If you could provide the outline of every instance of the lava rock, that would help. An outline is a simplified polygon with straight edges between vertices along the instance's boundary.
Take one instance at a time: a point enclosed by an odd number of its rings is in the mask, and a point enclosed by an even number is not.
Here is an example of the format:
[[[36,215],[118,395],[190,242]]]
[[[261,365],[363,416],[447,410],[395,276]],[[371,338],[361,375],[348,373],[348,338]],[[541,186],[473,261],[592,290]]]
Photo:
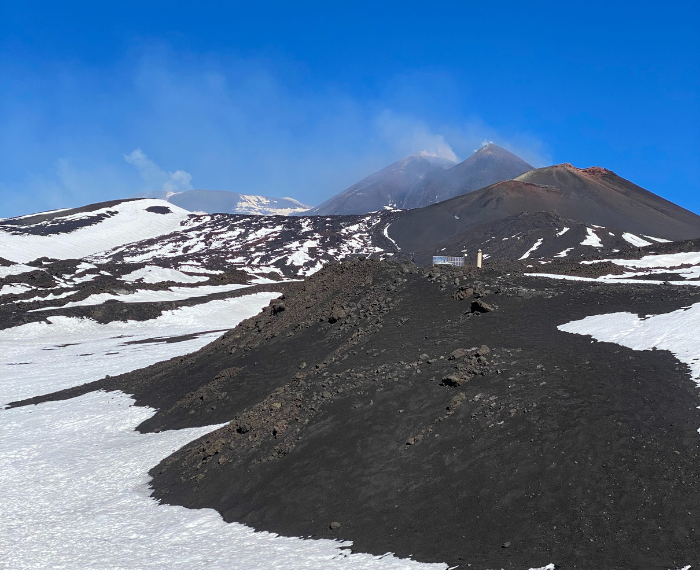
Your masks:
[[[495,310],[494,307],[488,304],[481,299],[477,299],[471,303],[471,313],[485,313],[490,312]]]
[[[468,381],[469,377],[465,375],[461,374],[450,374],[442,377],[442,384],[446,386],[453,387],[458,387],[464,385]]]
[[[474,295],[474,289],[471,287],[462,286],[454,293],[454,298],[458,300],[464,300],[469,298]]]
[[[329,323],[334,323],[346,317],[348,313],[343,308],[338,306],[334,306],[328,319]]]

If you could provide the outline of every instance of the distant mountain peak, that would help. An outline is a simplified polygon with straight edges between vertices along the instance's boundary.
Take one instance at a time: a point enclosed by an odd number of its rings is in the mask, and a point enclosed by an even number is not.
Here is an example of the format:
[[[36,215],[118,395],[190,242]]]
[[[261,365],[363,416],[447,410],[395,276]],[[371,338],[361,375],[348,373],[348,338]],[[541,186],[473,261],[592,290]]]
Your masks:
[[[502,157],[514,158],[520,160],[521,160],[517,155],[498,145],[492,142],[488,142],[484,144],[468,158],[478,158],[486,156],[491,155]]]
[[[485,187],[503,180],[510,180],[534,168],[509,151],[493,143],[489,142],[465,160],[458,163],[450,157],[424,150],[407,156],[372,174],[308,212],[312,215],[345,214],[360,214],[380,210],[386,207],[408,209],[424,206]]]
[[[490,142],[484,142],[479,149],[475,150],[474,153],[482,152],[483,153],[489,152],[502,147],[500,147],[494,143],[489,141]]]
[[[194,189],[181,192],[172,192],[158,191],[136,195],[139,198],[154,198],[163,199],[193,213],[226,213],[250,215],[292,215],[301,213],[308,210],[311,206],[302,203],[295,199],[286,197],[282,198],[216,190]]]

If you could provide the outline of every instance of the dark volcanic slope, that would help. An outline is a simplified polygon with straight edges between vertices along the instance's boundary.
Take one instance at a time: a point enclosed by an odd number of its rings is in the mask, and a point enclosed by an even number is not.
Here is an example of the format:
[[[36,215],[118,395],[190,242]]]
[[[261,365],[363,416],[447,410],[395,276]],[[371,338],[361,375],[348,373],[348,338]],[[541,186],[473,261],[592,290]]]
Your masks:
[[[676,240],[689,239],[700,237],[700,216],[693,213],[617,175],[612,171],[598,167],[579,169],[567,163],[528,172],[517,178],[518,181],[543,185],[554,186],[563,190],[565,198],[558,206],[558,213],[584,222],[619,228],[623,230]]]
[[[452,166],[454,162],[450,160],[420,153],[408,156],[367,177],[314,208],[305,213],[305,215],[360,214],[381,210],[386,207],[399,208],[405,207],[406,197],[418,188],[422,188],[427,181],[431,180]]]
[[[569,165],[558,165],[527,173],[516,180],[501,182],[480,190],[423,208],[400,213],[390,227],[389,234],[404,251],[414,253],[425,250],[471,227],[526,212],[548,212],[588,224],[595,224],[638,234],[673,240],[691,239],[700,236],[700,217],[653,194],[603,169],[578,169]],[[557,184],[544,185],[527,181],[543,179]]]
[[[218,509],[225,519],[292,536],[314,536],[354,540],[354,550],[404,555],[466,567],[519,569],[554,563],[564,568],[679,568],[698,560],[700,493],[697,392],[688,370],[667,351],[635,351],[557,330],[558,325],[593,314],[623,310],[646,314],[671,311],[700,300],[698,288],[572,283],[523,277],[514,263],[503,274],[491,268],[477,274],[473,267],[424,270],[376,261],[355,261],[328,266],[304,282],[291,284],[284,298],[197,353],[53,396],[64,397],[99,388],[121,389],[160,411],[140,427],[145,431],[229,422],[225,427],[183,448],[152,470],[155,497],[167,503]],[[481,315],[470,311],[480,301],[496,309]]]
[[[306,213],[311,215],[346,214],[357,214],[380,210],[386,207],[397,208],[418,208],[478,189],[503,180],[509,180],[534,168],[515,155],[490,142],[464,161],[456,165],[450,160],[429,156],[423,153],[411,155],[371,175]]]
[[[623,232],[614,228],[590,227],[585,224],[546,212],[522,213],[522,214],[471,227],[424,250],[416,253],[413,259],[417,264],[425,266],[432,265],[432,256],[439,255],[466,256],[470,262],[475,263],[477,250],[481,249],[486,261],[553,258],[586,258],[619,257],[631,249],[636,253],[640,250],[623,238]],[[599,247],[584,244],[591,242],[591,234],[595,237]],[[654,242],[653,250],[657,252],[659,244]]]
[[[437,177],[424,183],[410,191],[403,205],[404,208],[418,208],[477,190],[498,182],[512,179],[533,169],[533,167],[515,155],[493,143],[489,143],[477,151],[464,161],[454,166]]]

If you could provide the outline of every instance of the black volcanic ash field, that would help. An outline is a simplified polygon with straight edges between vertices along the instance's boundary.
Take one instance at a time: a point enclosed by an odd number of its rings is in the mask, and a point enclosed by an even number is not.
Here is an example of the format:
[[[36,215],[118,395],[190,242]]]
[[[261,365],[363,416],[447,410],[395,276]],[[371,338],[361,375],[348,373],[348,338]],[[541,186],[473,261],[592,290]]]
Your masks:
[[[667,351],[636,351],[557,330],[558,325],[593,314],[627,310],[641,314],[668,312],[699,301],[697,288],[571,283],[523,276],[512,263],[478,273],[471,267],[429,269],[370,260],[331,264],[304,282],[289,285],[284,298],[195,354],[54,395],[61,398],[99,388],[134,392],[137,402],[161,410],[139,428],[150,431],[231,421],[227,426],[181,449],[152,470],[155,497],[192,508],[213,507],[227,519],[290,536],[335,537],[354,541],[353,549],[379,554],[389,551],[423,561],[444,561],[452,565],[517,569],[554,562],[562,568],[677,568],[698,556],[698,434],[700,398],[687,368]]]

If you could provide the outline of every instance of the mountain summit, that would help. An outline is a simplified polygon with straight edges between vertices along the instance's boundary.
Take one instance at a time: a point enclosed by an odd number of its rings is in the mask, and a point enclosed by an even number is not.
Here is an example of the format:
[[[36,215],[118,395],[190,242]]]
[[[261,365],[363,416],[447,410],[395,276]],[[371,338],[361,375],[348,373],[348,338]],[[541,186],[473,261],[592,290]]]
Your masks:
[[[404,208],[416,208],[425,206],[480,189],[500,181],[511,180],[535,168],[517,156],[496,144],[488,143],[465,160],[454,166],[435,179],[428,182],[417,192],[413,192],[408,196]]]
[[[419,192],[426,182],[431,181],[455,164],[452,160],[434,156],[422,152],[407,156],[370,175],[316,207],[303,214],[306,215],[333,215],[362,214],[383,209],[404,208],[407,196],[412,193]]]
[[[310,215],[361,214],[383,209],[408,209],[422,207],[482,188],[500,181],[512,179],[534,168],[515,155],[490,142],[477,151],[464,161],[457,164],[448,159],[431,156],[424,152],[410,155],[367,177],[313,209],[304,214]]]
[[[686,240],[700,237],[700,216],[681,207],[601,167],[578,168],[568,164],[560,164],[530,171],[512,180],[507,180],[425,207],[401,212],[391,224],[388,234],[403,251],[416,253],[430,248],[467,230],[483,224],[497,221],[526,212],[545,212],[581,223],[612,228],[644,237],[652,236],[668,240]]]

